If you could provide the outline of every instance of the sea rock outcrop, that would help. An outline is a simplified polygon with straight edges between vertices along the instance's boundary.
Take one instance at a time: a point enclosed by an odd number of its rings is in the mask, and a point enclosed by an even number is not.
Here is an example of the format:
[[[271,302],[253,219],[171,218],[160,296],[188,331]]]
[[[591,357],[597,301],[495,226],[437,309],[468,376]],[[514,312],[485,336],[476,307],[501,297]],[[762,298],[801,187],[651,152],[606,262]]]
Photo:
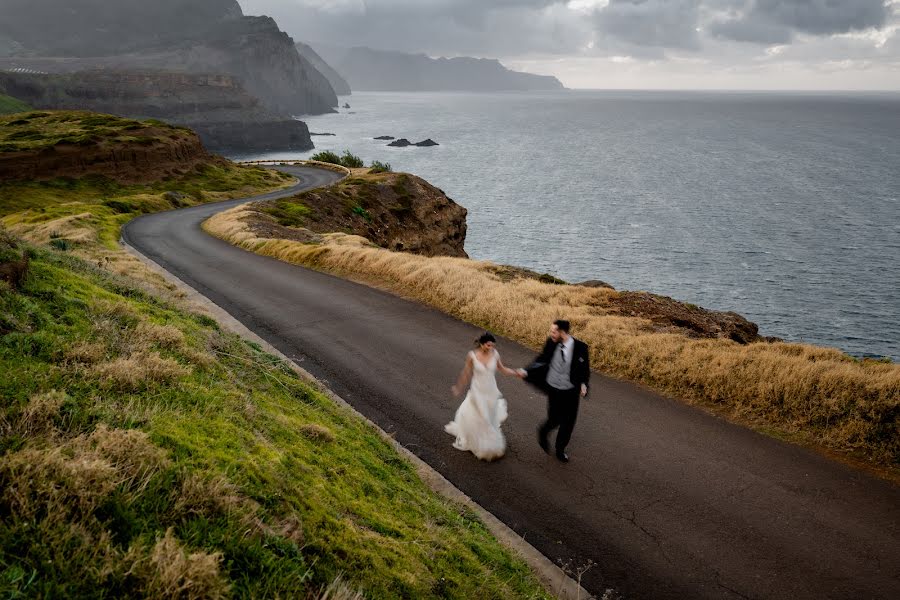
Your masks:
[[[407,147],[413,144],[407,139],[405,138],[401,138],[393,141],[387,144],[387,146],[394,147]]]
[[[678,301],[668,297],[640,291],[622,291],[611,293],[607,300],[613,312],[626,316],[636,316],[650,320],[660,329],[674,328],[693,337],[730,339],[741,344],[746,344],[763,340],[759,335],[758,326],[737,313],[713,311],[691,304]]]
[[[423,179],[404,173],[380,173],[349,178],[331,187],[309,191],[289,199],[252,204],[259,217],[252,225],[257,236],[313,242],[316,234],[343,232],[361,236],[384,248],[429,256],[444,256],[467,257],[464,247],[467,227],[466,222],[467,210]]]

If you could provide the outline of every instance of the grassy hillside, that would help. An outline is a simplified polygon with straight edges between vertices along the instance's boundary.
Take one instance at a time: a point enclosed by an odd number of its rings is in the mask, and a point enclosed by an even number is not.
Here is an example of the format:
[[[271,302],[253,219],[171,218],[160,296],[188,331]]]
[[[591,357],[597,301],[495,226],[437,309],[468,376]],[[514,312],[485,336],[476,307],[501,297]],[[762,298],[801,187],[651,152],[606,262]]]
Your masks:
[[[26,104],[12,97],[6,95],[0,94],[0,115],[11,114],[29,111],[30,107]]]
[[[12,152],[48,148],[60,144],[87,146],[98,144],[135,143],[150,145],[163,137],[174,139],[193,137],[193,132],[187,128],[173,126],[154,120],[141,121],[82,111],[33,111],[22,114],[0,118],[0,152]]]
[[[151,186],[125,186],[100,178],[0,185],[0,224],[16,234],[0,228],[0,270],[22,267],[28,255],[28,274],[20,288],[0,281],[0,539],[0,597],[303,598],[424,598],[548,598],[525,564],[499,545],[473,513],[430,492],[407,462],[371,428],[300,380],[286,364],[217,326],[213,320],[186,307],[184,298],[116,245],[121,225],[138,214],[276,188],[287,183],[280,175],[223,162]]]
[[[370,597],[426,597],[485,598],[544,597],[527,568],[503,550],[474,515],[434,496],[417,477],[411,466],[372,430],[303,383],[284,364],[218,328],[209,318],[193,316],[136,288],[130,282],[62,252],[36,250],[23,291],[0,290],[0,399],[0,514],[0,595],[7,597],[84,597],[98,594],[168,596],[180,589],[185,597],[303,597],[324,588],[340,576]]]

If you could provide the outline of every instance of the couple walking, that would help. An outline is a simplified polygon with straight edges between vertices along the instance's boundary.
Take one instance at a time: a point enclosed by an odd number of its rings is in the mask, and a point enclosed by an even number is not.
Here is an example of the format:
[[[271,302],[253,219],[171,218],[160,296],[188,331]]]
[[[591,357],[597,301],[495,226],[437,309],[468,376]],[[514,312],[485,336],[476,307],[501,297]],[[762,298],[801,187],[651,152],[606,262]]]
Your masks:
[[[483,334],[477,341],[477,349],[468,353],[464,367],[456,384],[452,389],[454,395],[459,396],[470,381],[469,391],[456,412],[454,420],[445,426],[445,430],[456,437],[454,448],[472,452],[478,458],[490,461],[502,457],[505,451],[505,439],[499,427],[508,416],[507,404],[497,387],[496,372],[521,378],[542,390],[548,397],[547,418],[538,429],[538,443],[549,454],[548,434],[559,427],[555,442],[556,457],[563,462],[569,461],[566,451],[576,420],[580,399],[587,395],[590,372],[588,345],[569,335],[570,323],[564,320],[556,320],[551,326],[544,348],[531,365],[523,369],[514,370],[504,366],[495,347],[496,339],[489,333]]]

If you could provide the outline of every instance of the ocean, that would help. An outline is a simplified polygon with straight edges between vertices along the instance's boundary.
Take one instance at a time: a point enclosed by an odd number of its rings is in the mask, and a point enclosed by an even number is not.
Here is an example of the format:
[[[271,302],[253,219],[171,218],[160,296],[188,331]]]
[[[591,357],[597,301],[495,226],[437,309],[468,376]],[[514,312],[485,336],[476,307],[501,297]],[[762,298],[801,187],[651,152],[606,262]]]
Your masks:
[[[367,161],[378,160],[427,179],[469,210],[466,249],[472,258],[525,267],[573,282],[599,278],[620,289],[650,291],[711,309],[736,311],[758,324],[762,335],[838,348],[852,355],[900,359],[900,94],[565,91],[533,93],[356,93],[339,100],[351,106],[333,114],[303,118],[312,132],[336,134],[312,137],[317,150],[350,151]],[[441,145],[429,148],[391,148],[372,138],[383,135],[401,136],[415,142],[431,137]],[[246,156],[238,158],[304,158],[313,152]]]

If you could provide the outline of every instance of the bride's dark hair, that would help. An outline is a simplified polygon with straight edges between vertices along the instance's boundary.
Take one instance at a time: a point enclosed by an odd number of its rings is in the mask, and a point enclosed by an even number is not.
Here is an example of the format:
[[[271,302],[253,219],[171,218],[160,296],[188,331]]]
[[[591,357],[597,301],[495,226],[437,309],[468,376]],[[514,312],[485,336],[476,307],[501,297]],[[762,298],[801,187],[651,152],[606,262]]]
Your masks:
[[[480,346],[489,342],[496,343],[496,338],[489,332],[484,332],[480,337],[476,339],[476,345]]]

